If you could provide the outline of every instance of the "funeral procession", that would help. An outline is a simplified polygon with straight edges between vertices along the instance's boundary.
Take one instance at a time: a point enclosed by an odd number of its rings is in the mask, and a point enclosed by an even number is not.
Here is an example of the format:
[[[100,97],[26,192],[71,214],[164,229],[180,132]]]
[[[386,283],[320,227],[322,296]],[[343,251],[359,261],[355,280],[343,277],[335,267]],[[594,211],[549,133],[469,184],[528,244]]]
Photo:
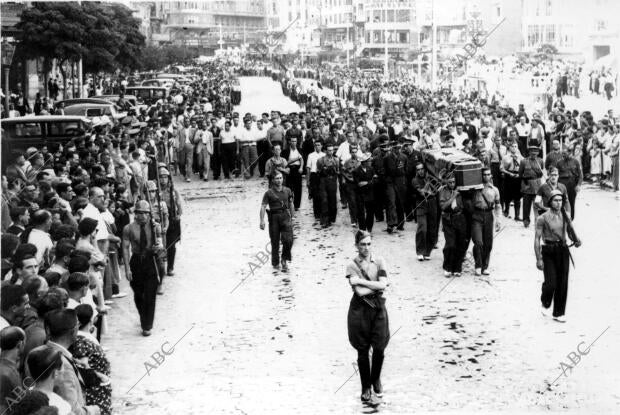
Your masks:
[[[501,414],[620,414],[620,185],[620,0],[387,0],[1,1],[0,168],[2,175],[0,321],[0,415],[196,415]]]

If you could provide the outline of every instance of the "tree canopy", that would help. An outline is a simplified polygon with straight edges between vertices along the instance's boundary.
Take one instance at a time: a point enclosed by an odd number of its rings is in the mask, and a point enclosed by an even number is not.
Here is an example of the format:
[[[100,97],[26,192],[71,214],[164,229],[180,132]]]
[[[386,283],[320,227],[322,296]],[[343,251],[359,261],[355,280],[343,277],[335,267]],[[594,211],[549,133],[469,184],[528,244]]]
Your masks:
[[[20,32],[19,39],[27,57],[48,60],[57,59],[61,62],[82,60],[85,72],[113,71],[117,69],[134,69],[140,67],[140,55],[146,39],[139,31],[140,23],[124,5],[93,2],[33,2],[31,7],[24,10],[17,25]]]

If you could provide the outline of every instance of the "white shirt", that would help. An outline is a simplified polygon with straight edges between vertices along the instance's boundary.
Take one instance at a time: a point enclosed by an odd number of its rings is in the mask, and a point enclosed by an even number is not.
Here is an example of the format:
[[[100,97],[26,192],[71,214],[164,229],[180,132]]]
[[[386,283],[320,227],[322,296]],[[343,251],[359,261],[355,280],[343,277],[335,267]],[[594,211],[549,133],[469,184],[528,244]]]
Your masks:
[[[107,240],[109,235],[108,229],[101,213],[92,203],[88,203],[88,205],[84,208],[83,213],[83,217],[88,217],[94,219],[98,221],[96,238],[98,241],[103,240]]]
[[[238,133],[238,138],[241,143],[251,143],[256,141],[256,134],[250,129],[249,131],[248,129],[244,127]]]
[[[516,123],[515,128],[517,131],[518,136],[522,137],[525,136],[529,136],[531,129],[531,128],[530,124],[525,123],[527,124],[522,125],[521,123]]]
[[[342,164],[350,158],[351,158],[350,151],[350,145],[348,141],[344,141],[346,142],[341,143],[336,153],[336,157],[340,160]]]
[[[462,148],[463,146],[463,142],[464,140],[469,138],[468,134],[463,131],[461,134],[459,134],[455,132],[453,134],[454,138],[454,142],[457,148]]]
[[[33,228],[30,234],[28,239],[28,243],[35,245],[37,247],[37,251],[35,255],[37,261],[40,266],[43,262],[44,254],[48,258],[50,258],[50,253],[53,248],[53,243],[49,234],[48,233],[35,228]]]
[[[287,161],[290,162],[294,160],[298,160],[289,164],[289,165],[300,166],[301,164],[301,155],[297,149],[293,150],[291,148]]]
[[[47,396],[49,401],[49,406],[57,407],[59,415],[71,415],[71,405],[60,396],[53,392],[49,392],[40,390],[38,391],[43,393]]]
[[[235,143],[235,136],[232,130],[232,128],[230,131],[222,130],[220,133],[221,144],[226,144]]]
[[[311,173],[317,173],[317,160],[325,156],[325,153],[321,152],[317,153],[316,150],[308,155],[307,162],[307,167],[309,167]]]

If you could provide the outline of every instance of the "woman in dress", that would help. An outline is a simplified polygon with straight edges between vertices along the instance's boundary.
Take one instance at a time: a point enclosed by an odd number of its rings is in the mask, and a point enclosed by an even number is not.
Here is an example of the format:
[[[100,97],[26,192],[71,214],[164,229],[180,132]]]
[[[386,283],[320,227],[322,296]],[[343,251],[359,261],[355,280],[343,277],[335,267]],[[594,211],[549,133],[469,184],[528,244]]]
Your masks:
[[[111,412],[111,402],[112,390],[111,385],[108,379],[111,375],[110,367],[110,363],[105,354],[97,339],[93,334],[95,330],[93,319],[94,312],[91,306],[87,304],[81,304],[75,308],[79,323],[79,328],[77,339],[71,347],[70,351],[76,359],[87,359],[89,367],[98,373],[100,382],[96,385],[88,385],[84,387],[85,397],[87,405],[97,405],[101,410],[101,415],[109,415]]]

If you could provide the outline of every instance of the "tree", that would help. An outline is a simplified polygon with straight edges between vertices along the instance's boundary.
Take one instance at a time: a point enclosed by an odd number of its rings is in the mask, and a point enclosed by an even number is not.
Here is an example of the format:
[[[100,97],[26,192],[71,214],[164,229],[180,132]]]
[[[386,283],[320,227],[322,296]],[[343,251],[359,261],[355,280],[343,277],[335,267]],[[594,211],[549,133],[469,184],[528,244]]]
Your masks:
[[[66,85],[65,64],[74,64],[82,57],[84,72],[114,71],[119,68],[137,68],[140,64],[140,55],[146,39],[139,31],[140,22],[131,15],[131,11],[123,5],[94,2],[34,2],[31,7],[24,10],[16,27],[20,31],[19,38],[26,57],[30,59],[42,58],[45,71],[45,82],[47,86],[47,74],[53,60],[57,59],[59,68],[63,76],[65,89]]]
[[[68,2],[35,2],[32,7],[24,10],[16,27],[19,32],[18,39],[26,57],[30,59],[43,58],[44,68],[49,68],[54,58],[58,60],[60,70],[63,76],[65,91],[66,89],[66,80],[64,63],[77,61],[87,50],[82,41],[86,35],[85,23],[90,21],[79,4]],[[47,70],[44,81],[47,86]]]

